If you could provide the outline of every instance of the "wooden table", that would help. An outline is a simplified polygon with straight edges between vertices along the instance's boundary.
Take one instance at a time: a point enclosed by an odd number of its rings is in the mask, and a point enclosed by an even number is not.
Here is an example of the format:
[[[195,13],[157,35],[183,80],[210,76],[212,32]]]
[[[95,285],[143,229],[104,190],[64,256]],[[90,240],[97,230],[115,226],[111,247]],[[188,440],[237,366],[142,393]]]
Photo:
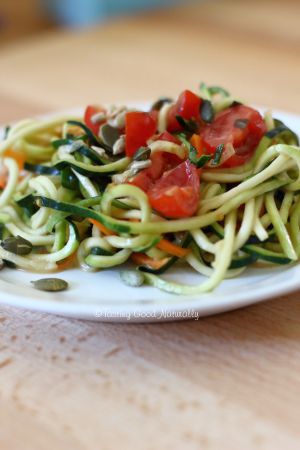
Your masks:
[[[149,324],[113,324],[78,321],[2,306],[0,316],[0,448],[4,450],[42,450],[181,449],[246,450],[250,449],[295,450],[299,449],[300,383],[300,313],[299,292],[235,312],[195,321]],[[195,88],[200,80],[223,85],[248,101],[299,112],[300,49],[299,2],[254,1],[250,2],[213,2],[120,20],[92,30],[54,33],[40,40],[29,40],[1,50],[0,57],[0,118],[2,122],[45,111],[98,101],[108,102],[154,98],[162,94],[174,95],[185,87]]]

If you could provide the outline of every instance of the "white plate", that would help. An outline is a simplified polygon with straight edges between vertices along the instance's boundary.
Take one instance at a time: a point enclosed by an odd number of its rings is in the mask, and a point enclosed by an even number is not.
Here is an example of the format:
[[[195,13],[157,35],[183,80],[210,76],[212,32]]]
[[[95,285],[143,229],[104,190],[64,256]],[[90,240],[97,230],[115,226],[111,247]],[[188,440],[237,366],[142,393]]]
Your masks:
[[[0,273],[1,303],[3,304],[67,316],[85,319],[107,321],[133,321],[146,322],[160,320],[174,320],[199,317],[230,310],[255,303],[293,291],[300,288],[300,264],[294,266],[258,269],[259,268],[247,269],[239,278],[224,281],[214,292],[194,297],[178,296],[165,293],[151,287],[129,288],[120,281],[117,268],[94,273],[87,273],[77,269],[66,271],[61,275],[70,285],[69,290],[55,294],[38,291],[32,288],[30,282],[43,276],[16,270],[6,269]],[[177,267],[167,276],[180,282],[199,284],[204,278],[186,269]],[[295,115],[281,112],[274,112],[274,116],[280,118],[300,135],[300,117]]]

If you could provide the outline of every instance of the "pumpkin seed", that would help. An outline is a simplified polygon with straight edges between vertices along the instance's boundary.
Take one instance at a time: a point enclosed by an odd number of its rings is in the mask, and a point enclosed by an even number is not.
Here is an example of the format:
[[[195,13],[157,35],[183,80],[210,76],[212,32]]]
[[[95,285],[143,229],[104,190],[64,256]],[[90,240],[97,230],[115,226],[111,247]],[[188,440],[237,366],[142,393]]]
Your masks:
[[[237,119],[236,121],[235,119],[234,126],[236,128],[242,129],[246,128],[249,122],[249,120],[247,119]]]
[[[106,113],[104,112],[97,112],[99,113],[95,113],[91,118],[91,122],[94,124],[96,124],[105,120],[106,120]]]
[[[149,167],[152,163],[150,159],[147,160],[135,161],[132,162],[127,170],[119,174],[116,174],[112,176],[112,181],[117,184],[120,184],[125,182],[130,178],[134,176],[141,170]]]
[[[168,97],[161,97],[151,106],[151,110],[155,110],[159,111],[162,107],[163,106],[167,103],[170,103],[174,100]]]
[[[125,122],[126,118],[127,110],[125,109],[116,114],[115,114],[108,120],[108,124],[118,129],[121,129],[125,127]]]
[[[64,280],[57,278],[44,278],[30,282],[33,284],[34,288],[39,290],[52,292],[56,292],[66,290],[68,287],[68,283]]]
[[[125,136],[123,135],[122,134],[118,140],[117,139],[113,146],[113,155],[117,155],[123,153],[125,150]]]
[[[203,100],[201,104],[200,111],[201,117],[203,121],[207,123],[211,123],[213,121],[214,117],[214,110],[212,104],[209,100]]]
[[[31,252],[33,247],[31,242],[30,242],[18,235],[17,237],[11,237],[7,238],[1,242],[1,245],[3,249],[9,252],[13,253],[17,255],[27,255]]]
[[[105,149],[97,146],[91,146],[91,149],[95,151],[100,158],[104,158],[108,159],[109,157],[110,156],[106,153]]]
[[[126,182],[127,180],[133,176],[131,171],[129,170],[124,171],[124,172],[112,175],[112,179],[113,183],[117,184],[121,184]]]
[[[146,160],[150,157],[151,151],[152,150],[148,147],[141,147],[134,153],[133,158],[133,160],[138,161]]]
[[[152,163],[151,160],[143,160],[139,161],[133,161],[130,166],[130,171],[132,174],[132,176],[136,175],[139,171],[144,169],[150,167]]]
[[[127,285],[133,287],[138,287],[142,285],[144,283],[145,279],[144,275],[142,272],[131,270],[125,270],[120,272],[120,277],[123,282]]]
[[[112,148],[115,143],[120,137],[120,133],[118,129],[108,124],[105,124],[101,126],[100,130],[99,135],[104,144]]]

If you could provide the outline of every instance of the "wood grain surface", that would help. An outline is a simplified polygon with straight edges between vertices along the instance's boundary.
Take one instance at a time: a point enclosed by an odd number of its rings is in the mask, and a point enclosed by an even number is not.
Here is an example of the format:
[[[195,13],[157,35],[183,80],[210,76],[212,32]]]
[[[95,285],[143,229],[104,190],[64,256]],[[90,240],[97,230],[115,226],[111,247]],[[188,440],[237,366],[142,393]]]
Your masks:
[[[298,450],[300,441],[299,419],[300,415],[300,313],[299,292],[238,311],[194,321],[148,324],[114,324],[78,321],[4,306],[0,307],[0,449],[7,450],[124,450],[198,449],[209,450]],[[255,1],[249,2],[225,1],[204,3],[123,19],[86,31],[52,33],[38,41],[30,39],[1,49],[0,56],[0,121],[4,122],[47,111],[96,101],[111,102],[152,98],[162,94],[175,95],[181,89],[196,86],[200,79],[224,85],[250,102],[282,108],[299,113],[300,45],[299,19],[300,5],[298,1]]]

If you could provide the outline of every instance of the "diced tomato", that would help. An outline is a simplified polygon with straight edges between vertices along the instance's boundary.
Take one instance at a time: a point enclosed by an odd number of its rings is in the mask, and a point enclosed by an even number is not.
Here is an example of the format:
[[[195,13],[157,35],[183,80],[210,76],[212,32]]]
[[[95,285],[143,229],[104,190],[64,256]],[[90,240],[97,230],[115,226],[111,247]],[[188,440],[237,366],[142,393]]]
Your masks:
[[[150,109],[149,114],[151,117],[155,122],[156,124],[158,120],[158,114],[160,113],[156,110],[151,110]]]
[[[152,162],[151,166],[147,169],[149,174],[151,178],[155,180],[161,177],[163,173],[171,168],[175,167],[177,165],[181,162],[181,159],[176,155],[171,153],[158,151],[151,154],[151,162]]]
[[[172,134],[167,131],[162,132],[157,138],[157,140],[169,141],[170,142],[180,145],[181,143],[181,142],[177,137],[172,135]]]
[[[266,126],[262,117],[259,112],[252,108],[242,105],[237,105],[229,108],[217,114],[213,122],[206,125],[201,134],[203,140],[203,144],[207,153],[211,154],[215,152],[217,146],[221,144],[232,144],[235,150],[236,154],[227,159],[222,165],[224,167],[234,167],[244,164],[252,155],[259,142],[266,130]]]
[[[84,118],[84,122],[92,131],[97,136],[100,128],[100,125],[104,123],[105,121],[106,120],[101,121],[97,121],[96,123],[93,122],[92,117],[96,114],[101,112],[105,112],[105,109],[101,107],[98,106],[88,105],[85,111]]]
[[[126,145],[126,156],[131,157],[141,146],[145,146],[149,138],[155,134],[157,126],[157,121],[153,118],[151,114],[146,112],[137,112],[128,112],[126,115],[125,125]]]
[[[251,158],[251,154],[246,155],[242,155],[234,154],[221,164],[219,167],[233,168],[244,164]]]
[[[172,132],[180,131],[182,128],[178,122],[176,118],[177,114],[187,120],[194,119],[197,121],[200,117],[200,106],[202,102],[201,98],[189,90],[184,90],[180,95],[176,103],[170,109],[168,113],[167,126],[167,131]]]
[[[195,167],[189,160],[188,159],[174,168],[164,173],[162,177],[153,184],[147,192],[151,206],[159,213],[168,218],[173,218],[177,219],[192,216],[197,210],[200,197],[200,182],[196,167]]]
[[[164,172],[169,170],[173,168],[183,161],[175,154],[167,152],[160,152],[158,151],[151,154],[151,161],[152,163],[150,167],[141,171],[131,180],[130,184],[134,184],[140,188],[145,192],[147,192],[157,179],[158,180],[162,176]]]
[[[147,192],[150,188],[153,183],[153,180],[149,174],[148,169],[145,169],[141,171],[130,181],[127,182],[130,184],[132,184],[138,187],[144,191],[145,192]]]

